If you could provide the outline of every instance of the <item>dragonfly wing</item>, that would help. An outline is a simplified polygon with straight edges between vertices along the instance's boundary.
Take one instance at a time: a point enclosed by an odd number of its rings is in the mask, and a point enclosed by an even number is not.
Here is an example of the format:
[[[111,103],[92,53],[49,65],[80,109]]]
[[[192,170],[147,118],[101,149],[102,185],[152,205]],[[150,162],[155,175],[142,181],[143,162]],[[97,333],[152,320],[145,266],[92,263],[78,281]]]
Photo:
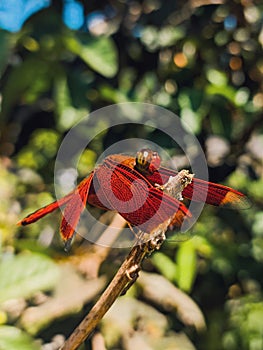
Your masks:
[[[197,178],[194,178],[190,184],[183,190],[182,195],[186,198],[195,201],[200,202],[204,202],[211,205],[224,207],[236,209],[245,209],[251,206],[250,202],[246,196],[242,193],[231,188],[223,185],[205,181]],[[157,184],[162,185],[169,180],[169,176],[176,176],[179,172],[162,167],[152,174],[147,175],[147,180],[153,184]]]
[[[18,222],[17,225],[21,225],[24,226],[35,222],[40,219],[46,215],[50,213],[69,202],[71,198],[73,195],[73,193],[70,193],[64,197],[45,206],[41,208],[30,214]]]
[[[191,215],[187,208],[182,203],[159,190],[154,188],[150,188],[148,192],[147,198],[143,205],[139,208],[133,212],[129,213],[120,213],[124,218],[134,226],[136,226],[143,231],[147,232],[151,232],[157,228],[161,224],[167,220],[172,219],[171,225],[175,228],[179,229],[185,220],[189,219]]]
[[[197,178],[194,178],[191,184],[186,187],[182,193],[184,197],[198,201],[205,202],[210,205],[219,206],[236,209],[245,209],[251,206],[250,202],[246,196],[242,193],[231,188],[223,185],[205,181]]]
[[[68,202],[63,213],[63,215],[60,227],[60,231],[62,239],[66,242],[64,246],[68,249],[71,241],[74,235],[76,227],[79,221],[81,213],[86,205],[87,200],[89,193],[93,177],[93,173],[91,173],[88,178],[86,178],[80,183]]]
[[[178,216],[178,227],[179,225],[179,220],[183,221],[186,217],[190,217],[191,215],[185,206],[177,200],[167,195],[160,190],[154,187],[139,173],[124,164],[111,164],[109,160],[97,170],[96,175],[99,179],[105,178],[106,171],[110,173],[110,177],[102,186],[104,194],[113,209],[114,209],[133,226],[135,226],[145,232],[150,232],[168,219],[173,218],[178,211],[182,214]]]

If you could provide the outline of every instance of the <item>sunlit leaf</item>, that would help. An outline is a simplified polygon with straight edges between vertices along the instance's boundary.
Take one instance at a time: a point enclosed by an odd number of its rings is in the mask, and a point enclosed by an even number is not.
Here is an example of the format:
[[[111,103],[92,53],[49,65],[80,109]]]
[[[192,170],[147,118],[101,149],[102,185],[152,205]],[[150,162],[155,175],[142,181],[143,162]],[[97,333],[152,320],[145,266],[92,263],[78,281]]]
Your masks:
[[[165,47],[173,45],[184,36],[185,32],[183,28],[178,26],[174,27],[172,26],[165,26],[159,30],[156,26],[150,25],[151,26],[146,26],[142,29],[140,34],[142,43],[151,51],[153,51],[160,47]]]
[[[183,89],[181,93],[179,94],[178,99],[179,106],[181,107],[181,113],[180,111],[181,118],[188,128],[194,133],[200,132],[202,118],[206,113],[206,108],[204,108],[202,104],[203,98],[203,93],[197,90],[193,89]]]
[[[164,26],[159,32],[159,42],[160,46],[164,47],[168,46],[173,45],[180,39],[184,37],[185,33],[185,31],[183,27],[177,26],[176,27],[172,26]]]
[[[185,123],[189,130],[196,134],[200,131],[201,124],[201,120],[198,115],[198,114],[194,112],[190,109],[188,108],[184,108],[183,110],[182,108],[181,115],[182,121]]]
[[[110,86],[105,84],[103,84],[100,88],[99,90],[102,97],[103,98],[106,100],[110,102],[118,103],[125,102],[129,101],[128,97],[123,93],[119,90],[117,90]]]
[[[71,51],[77,55],[93,69],[97,72],[104,76],[109,78],[113,77],[117,73],[118,65],[117,49],[113,41],[110,37],[103,36],[99,37],[92,37],[84,33],[79,33],[74,37],[70,37],[65,40],[65,44],[68,48]]]
[[[38,59],[33,58],[29,58],[21,63],[10,71],[9,77],[7,81],[3,90],[3,114],[7,114],[13,106],[14,104],[19,103],[21,99],[29,104],[33,103],[41,94],[48,90],[50,86],[51,78],[51,72],[47,63]]]
[[[224,97],[228,100],[235,104],[236,100],[235,102],[236,91],[229,85],[208,85],[206,89],[206,92],[210,95],[220,95]]]
[[[156,253],[152,256],[152,260],[154,264],[162,274],[164,276],[170,280],[172,281],[175,280],[176,274],[176,266],[175,262],[171,260],[168,256],[160,252],[157,253]]]
[[[54,98],[56,102],[56,109],[59,129],[63,130],[62,131],[70,129],[70,128],[88,114],[88,110],[85,108],[75,108],[73,105],[69,89],[67,78],[64,72],[60,72],[57,76],[55,82],[55,89]]]
[[[194,245],[193,240],[189,240],[189,241],[182,243],[179,247],[176,258],[177,266],[177,282],[179,287],[185,291],[190,291],[192,287],[195,278],[196,272],[196,250]]]
[[[230,313],[230,330],[228,333],[229,337],[229,333],[236,338],[236,347],[233,347],[233,349],[261,349],[263,344],[263,340],[262,336],[263,328],[262,322],[263,312],[263,303],[256,298],[252,294],[250,297],[246,296],[237,300],[237,302],[232,305],[228,302],[228,306]]]
[[[44,166],[48,163],[50,158],[54,157],[57,152],[59,144],[59,136],[57,132],[53,130],[45,129],[36,129],[31,136],[28,145],[23,148],[17,155],[17,160],[20,167],[24,167],[34,169],[38,169]]]
[[[39,153],[30,147],[24,147],[19,153],[17,157],[17,161],[20,167],[25,167],[33,169],[37,169],[42,167],[45,163],[45,159],[42,154]]]
[[[31,337],[24,332],[19,329],[15,327],[7,326],[0,326],[0,349],[6,350],[5,349],[14,350],[18,349],[21,350],[40,350],[40,346],[37,345]]]
[[[26,298],[31,296],[36,292],[42,290],[48,290],[53,288],[56,283],[59,273],[57,265],[49,258],[43,255],[37,254],[26,254],[22,255],[19,255],[3,261],[0,266],[0,302],[2,302],[9,299],[22,297]]]
[[[95,152],[91,150],[87,149],[88,150],[84,150],[80,157],[77,167],[79,176],[87,176],[87,174],[93,170],[96,160],[97,157]]]
[[[53,157],[57,152],[59,144],[59,136],[57,132],[53,130],[45,129],[37,129],[33,134],[31,138],[31,143],[34,149],[40,152],[45,156],[49,158]]]
[[[225,73],[215,69],[208,69],[206,74],[209,81],[211,83],[214,85],[219,86],[225,86],[227,83],[227,77]]]

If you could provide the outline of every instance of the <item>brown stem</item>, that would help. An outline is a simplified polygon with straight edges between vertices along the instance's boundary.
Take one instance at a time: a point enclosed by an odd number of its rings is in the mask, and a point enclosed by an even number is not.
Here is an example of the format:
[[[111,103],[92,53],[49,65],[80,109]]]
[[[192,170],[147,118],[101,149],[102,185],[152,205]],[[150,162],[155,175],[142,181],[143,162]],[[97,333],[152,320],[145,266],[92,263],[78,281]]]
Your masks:
[[[137,242],[137,245],[134,246],[116,274],[113,279],[104,292],[88,314],[73,332],[63,345],[60,350],[75,350],[83,343],[95,328],[99,322],[112,305],[117,298],[117,297],[126,292],[137,279],[141,264],[144,258],[155,250],[159,249],[165,239],[165,233],[172,219],[172,217],[157,226],[153,231],[146,233],[140,231]],[[181,198],[181,192],[192,180],[193,175],[188,172],[189,171],[182,170],[174,177],[170,177],[169,181],[163,186],[162,190],[167,193],[176,198]]]
[[[109,285],[100,298],[87,315],[74,331],[61,348],[61,350],[75,350],[83,343],[95,328],[99,322],[117,298],[123,291],[124,289],[127,290],[127,285],[130,287],[135,280],[137,279],[140,266],[145,256],[153,251],[153,250],[158,249],[164,240],[163,232],[160,231],[155,237],[148,242],[134,246]]]

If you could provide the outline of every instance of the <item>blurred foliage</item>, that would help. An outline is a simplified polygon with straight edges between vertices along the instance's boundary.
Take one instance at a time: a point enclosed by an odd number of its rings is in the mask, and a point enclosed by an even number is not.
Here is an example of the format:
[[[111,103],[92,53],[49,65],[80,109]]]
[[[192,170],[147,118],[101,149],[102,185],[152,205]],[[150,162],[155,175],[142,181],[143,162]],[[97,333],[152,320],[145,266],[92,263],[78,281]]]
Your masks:
[[[2,302],[9,299],[13,299],[21,297],[25,297],[26,298],[33,295],[40,290],[50,290],[55,284],[59,273],[57,268],[53,261],[44,256],[34,254],[30,255],[18,255],[3,261],[0,267],[0,286],[1,290],[0,295],[0,301]]]
[[[83,256],[76,250],[71,259],[63,253],[58,234],[58,218],[56,214],[44,219],[25,229],[16,229],[15,224],[22,216],[53,200],[53,169],[59,145],[70,128],[84,116],[95,110],[113,103],[130,102],[147,102],[162,106],[178,114],[198,138],[205,151],[212,181],[222,182],[248,194],[253,206],[245,211],[223,210],[207,206],[193,229],[195,237],[183,243],[167,242],[161,250],[145,261],[145,271],[158,273],[162,278],[162,287],[154,287],[163,299],[160,304],[139,281],[130,292],[128,299],[120,299],[116,308],[102,323],[101,331],[109,348],[127,349],[132,347],[162,349],[196,349],[259,350],[263,348],[263,282],[262,275],[263,253],[263,113],[262,3],[258,1],[202,1],[140,1],[79,1],[83,8],[85,20],[77,32],[69,28],[62,1],[53,1],[51,5],[29,16],[18,32],[0,31],[1,112],[0,127],[0,192],[1,196],[0,209],[0,288],[0,349],[41,349],[48,345],[59,348],[54,339],[58,334],[68,335],[94,302],[106,282],[96,279],[87,282],[82,273],[98,259],[88,250]],[[95,129],[87,132],[97,136],[80,158],[77,169],[80,179],[92,170],[100,153],[108,146],[124,138],[139,137],[151,140],[165,148],[175,162],[182,164],[171,143],[157,130],[124,126],[109,129],[97,135]],[[109,281],[126,254],[120,251],[111,253],[107,261],[115,259],[116,264],[103,264],[102,269]],[[202,332],[195,322],[187,323],[187,315],[195,315],[194,301],[198,304],[206,320],[207,329]],[[164,303],[171,284],[173,296],[177,303],[185,306],[186,314],[177,312],[174,305]],[[134,116],[130,116],[131,120],[140,121]],[[177,287],[185,292],[179,295]],[[76,237],[76,245],[82,240]],[[116,318],[121,313],[121,322]],[[69,261],[73,266],[68,270]]]
[[[30,337],[24,332],[17,328],[9,326],[0,326],[0,347],[3,349],[11,349],[32,350],[39,350],[40,348],[40,344],[35,344],[32,338]]]

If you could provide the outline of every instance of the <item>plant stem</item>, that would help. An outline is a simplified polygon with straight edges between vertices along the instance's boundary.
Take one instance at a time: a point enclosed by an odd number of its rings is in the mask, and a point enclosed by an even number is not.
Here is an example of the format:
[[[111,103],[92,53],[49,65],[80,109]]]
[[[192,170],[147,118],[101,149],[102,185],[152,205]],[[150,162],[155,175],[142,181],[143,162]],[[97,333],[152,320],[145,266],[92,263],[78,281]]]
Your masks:
[[[95,328],[99,322],[112,305],[119,295],[125,290],[125,293],[129,287],[134,283],[137,278],[141,263],[146,255],[150,254],[152,251],[159,248],[163,242],[165,237],[163,232],[159,232],[159,236],[157,235],[149,241],[140,245],[134,246],[109,285],[89,313],[77,327],[66,341],[60,350],[75,350],[83,343]]]

